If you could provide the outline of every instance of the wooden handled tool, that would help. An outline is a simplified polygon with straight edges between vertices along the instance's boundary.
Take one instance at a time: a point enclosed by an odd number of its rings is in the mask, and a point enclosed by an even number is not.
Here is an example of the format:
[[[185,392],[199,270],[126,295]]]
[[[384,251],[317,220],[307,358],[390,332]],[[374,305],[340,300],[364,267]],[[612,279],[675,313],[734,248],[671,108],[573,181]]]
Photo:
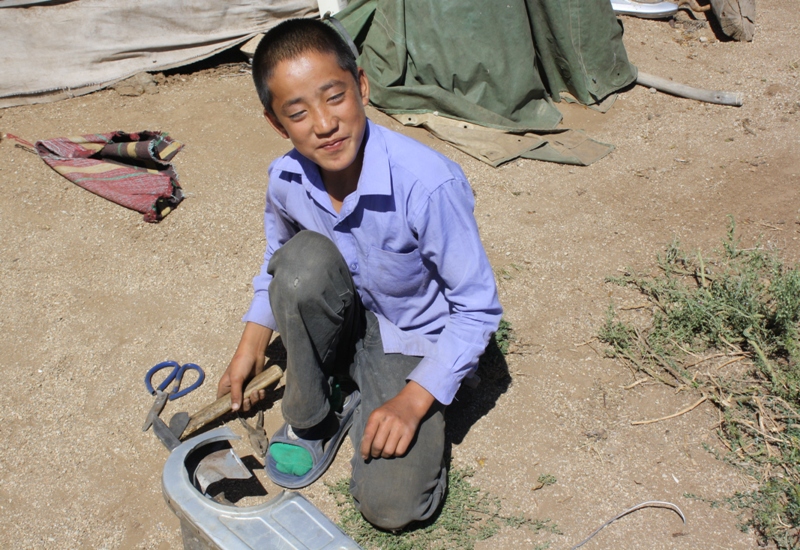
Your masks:
[[[213,403],[203,408],[192,416],[181,437],[185,437],[189,435],[224,415],[231,410],[231,405],[230,394],[226,394],[218,399]],[[243,398],[247,398],[255,391],[265,389],[275,384],[280,381],[283,375],[282,369],[278,365],[273,365],[253,378],[244,390]]]

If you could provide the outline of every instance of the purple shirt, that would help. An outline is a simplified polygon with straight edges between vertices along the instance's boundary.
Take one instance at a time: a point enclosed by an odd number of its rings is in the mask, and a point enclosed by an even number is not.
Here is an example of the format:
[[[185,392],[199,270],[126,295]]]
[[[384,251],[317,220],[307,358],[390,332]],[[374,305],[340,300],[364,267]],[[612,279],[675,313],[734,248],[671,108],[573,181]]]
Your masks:
[[[492,333],[497,329],[502,312],[491,267],[481,242],[473,214],[474,198],[466,177],[456,163],[414,140],[368,121],[363,165],[356,191],[345,198],[340,213],[335,212],[315,164],[294,150],[275,160],[270,167],[264,222],[268,246],[260,274],[253,279],[255,295],[244,320],[276,329],[269,301],[267,265],[274,252],[300,230],[311,230],[325,235],[335,243],[347,263],[364,306],[378,317],[385,352],[424,357],[409,377],[425,388],[441,403],[449,405],[464,378],[473,373]]]

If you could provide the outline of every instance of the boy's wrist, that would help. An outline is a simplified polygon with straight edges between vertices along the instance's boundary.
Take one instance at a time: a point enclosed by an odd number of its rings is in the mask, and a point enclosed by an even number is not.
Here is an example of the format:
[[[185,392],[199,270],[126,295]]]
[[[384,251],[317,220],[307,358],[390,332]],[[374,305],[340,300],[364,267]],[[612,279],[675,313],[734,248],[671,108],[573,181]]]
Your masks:
[[[273,334],[273,330],[267,327],[251,322],[247,322],[239,344],[235,353],[237,355],[264,355],[264,354]]]
[[[435,397],[427,390],[415,381],[410,380],[398,395],[403,401],[408,409],[419,419],[425,416],[436,401]]]

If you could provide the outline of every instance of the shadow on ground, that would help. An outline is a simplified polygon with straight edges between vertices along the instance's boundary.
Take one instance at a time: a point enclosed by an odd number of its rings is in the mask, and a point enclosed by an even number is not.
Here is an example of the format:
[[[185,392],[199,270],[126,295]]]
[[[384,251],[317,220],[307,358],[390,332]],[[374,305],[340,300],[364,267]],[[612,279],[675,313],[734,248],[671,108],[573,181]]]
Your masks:
[[[447,409],[445,414],[446,424],[446,435],[449,443],[460,444],[473,425],[492,410],[500,396],[507,391],[511,384],[511,378],[506,360],[499,346],[495,336],[492,336],[488,346],[481,358],[477,371],[480,381],[476,388],[463,384],[452,404]]]

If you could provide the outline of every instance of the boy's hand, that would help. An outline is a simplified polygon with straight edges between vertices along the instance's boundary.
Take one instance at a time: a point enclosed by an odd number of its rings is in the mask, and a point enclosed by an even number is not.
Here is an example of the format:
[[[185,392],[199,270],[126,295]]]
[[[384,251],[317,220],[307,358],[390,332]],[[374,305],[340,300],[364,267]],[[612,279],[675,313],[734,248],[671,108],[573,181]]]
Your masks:
[[[390,458],[394,456],[401,456],[405,454],[415,435],[421,421],[435,401],[434,397],[420,385],[413,381],[409,381],[400,393],[373,411],[369,418],[364,431],[360,451],[362,459],[366,460],[370,457]]]
[[[272,335],[272,329],[253,323],[248,322],[234,356],[218,384],[218,398],[230,393],[231,397],[231,410],[236,411],[242,408],[246,412],[256,403],[265,397],[265,391],[261,390],[252,393],[248,399],[242,400],[244,382],[263,371],[265,364],[265,351]]]

